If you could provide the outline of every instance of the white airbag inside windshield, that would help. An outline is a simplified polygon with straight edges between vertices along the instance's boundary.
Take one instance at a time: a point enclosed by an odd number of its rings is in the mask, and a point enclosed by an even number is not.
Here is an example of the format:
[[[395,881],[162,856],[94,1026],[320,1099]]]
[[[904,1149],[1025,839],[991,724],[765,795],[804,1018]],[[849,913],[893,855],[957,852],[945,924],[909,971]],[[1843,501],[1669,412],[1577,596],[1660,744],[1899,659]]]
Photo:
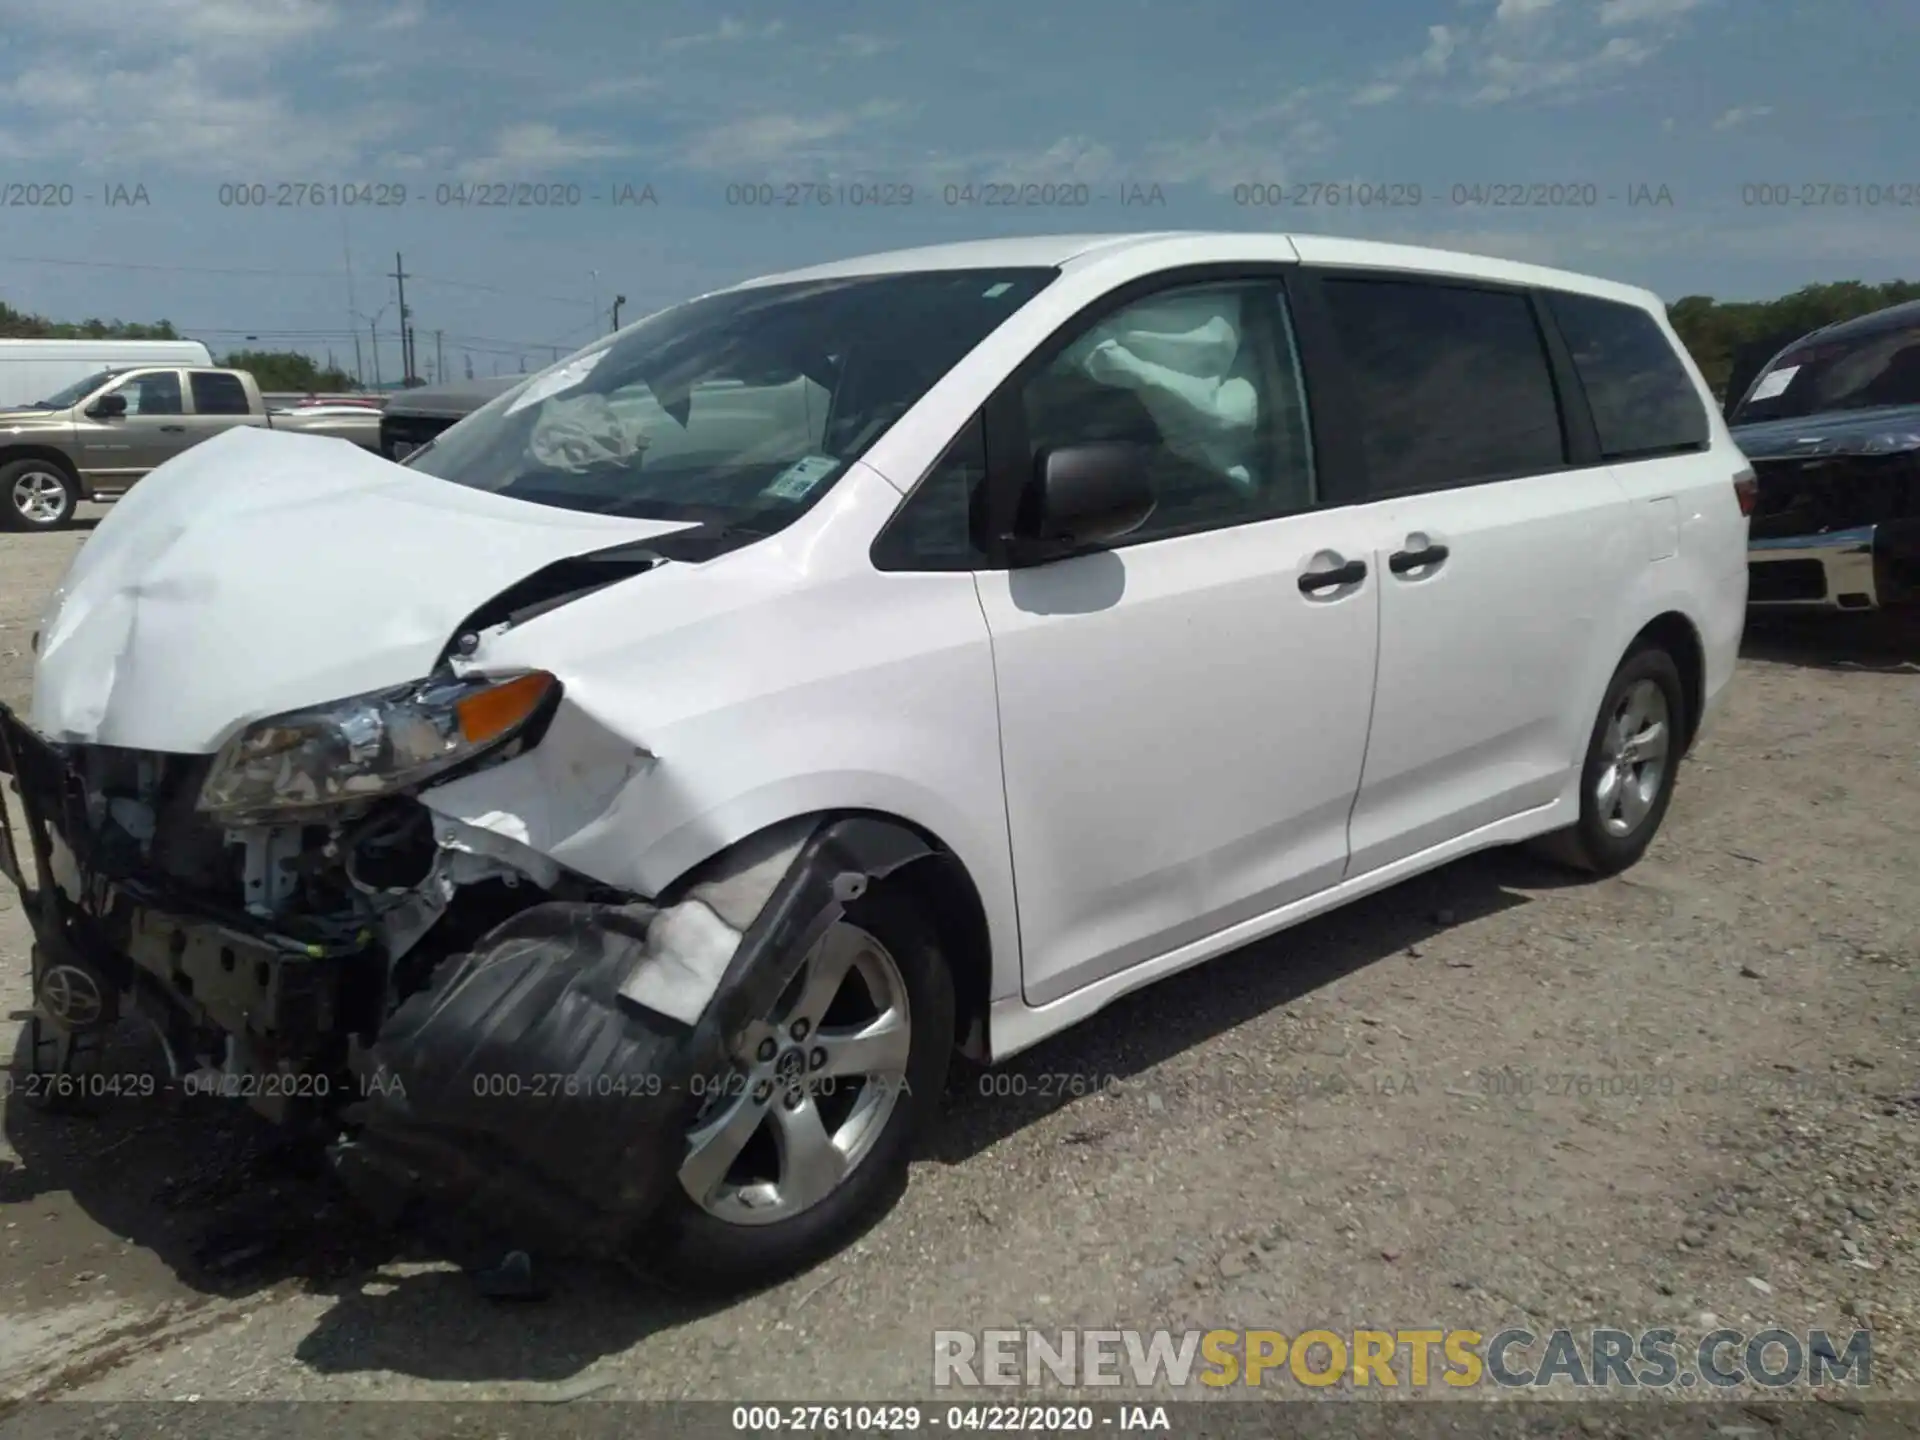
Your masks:
[[[597,467],[629,463],[647,447],[647,437],[642,426],[617,412],[604,394],[589,394],[571,398],[546,400],[528,439],[529,456],[542,467],[569,473],[582,473]]]

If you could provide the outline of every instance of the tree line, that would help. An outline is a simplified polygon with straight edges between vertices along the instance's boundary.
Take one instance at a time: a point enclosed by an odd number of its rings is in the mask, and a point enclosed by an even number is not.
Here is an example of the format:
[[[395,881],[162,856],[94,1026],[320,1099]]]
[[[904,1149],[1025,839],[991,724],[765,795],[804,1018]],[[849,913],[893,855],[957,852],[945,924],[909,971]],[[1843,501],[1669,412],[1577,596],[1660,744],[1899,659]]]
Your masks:
[[[1765,364],[1782,348],[1815,329],[1920,298],[1920,283],[1893,281],[1878,283],[1850,281],[1809,285],[1772,301],[1720,302],[1706,296],[1685,296],[1668,306],[1669,319],[1716,394],[1738,400]]]
[[[1920,297],[1920,283],[1895,280],[1876,284],[1857,281],[1811,284],[1775,300],[1722,302],[1703,295],[1685,296],[1668,306],[1670,320],[1716,394],[1738,398],[1766,362],[1780,349],[1810,331]],[[354,377],[340,368],[321,366],[304,354],[290,351],[236,350],[223,357],[223,366],[251,371],[264,391],[348,391],[358,387]],[[166,320],[146,324],[90,319],[79,322],[54,322],[19,311],[0,301],[0,338],[181,340],[174,326]]]
[[[360,388],[355,377],[337,366],[322,366],[300,352],[241,349],[216,359],[223,367],[251,371],[262,390],[270,392],[345,392]],[[141,323],[93,318],[78,322],[57,322],[18,310],[0,301],[0,338],[99,340],[186,340],[169,320]]]

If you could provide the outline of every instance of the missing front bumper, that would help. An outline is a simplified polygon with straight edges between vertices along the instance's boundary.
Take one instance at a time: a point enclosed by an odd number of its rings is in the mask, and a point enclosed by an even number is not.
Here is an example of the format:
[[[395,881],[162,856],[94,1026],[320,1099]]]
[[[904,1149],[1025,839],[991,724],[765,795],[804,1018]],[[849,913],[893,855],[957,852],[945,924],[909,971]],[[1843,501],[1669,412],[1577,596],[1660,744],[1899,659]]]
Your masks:
[[[923,836],[865,816],[800,820],[736,849],[658,903],[541,899],[447,959],[388,1015],[380,1005],[386,974],[379,953],[306,954],[236,920],[181,916],[122,885],[63,882],[55,855],[85,829],[77,779],[60,754],[0,706],[0,760],[17,779],[34,875],[7,851],[8,875],[27,897],[38,953],[89,967],[112,994],[126,995],[161,1028],[225,1034],[228,1067],[243,1076],[297,1062],[326,1085],[240,1084],[230,1091],[273,1113],[262,1101],[313,1100],[338,1137],[329,1149],[339,1176],[379,1216],[393,1218],[414,1199],[455,1200],[549,1250],[624,1255],[676,1188],[699,1101],[725,1084],[743,1029],[771,1009],[819,939],[869,883],[933,852]]]

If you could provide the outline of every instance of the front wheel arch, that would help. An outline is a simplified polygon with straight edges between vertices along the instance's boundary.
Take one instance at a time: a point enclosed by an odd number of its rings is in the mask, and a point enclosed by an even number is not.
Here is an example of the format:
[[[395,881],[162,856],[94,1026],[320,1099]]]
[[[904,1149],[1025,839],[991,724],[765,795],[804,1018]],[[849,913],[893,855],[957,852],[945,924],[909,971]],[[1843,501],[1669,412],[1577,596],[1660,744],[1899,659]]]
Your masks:
[[[849,809],[794,816],[761,827],[693,865],[660,890],[654,902],[665,907],[685,896],[691,889],[727,871],[737,857],[753,854],[771,833],[809,824],[814,828],[833,827],[837,839],[866,858],[871,872],[908,891],[927,915],[952,972],[956,1006],[955,1046],[970,1059],[985,1061],[990,1055],[989,1021],[993,966],[992,944],[984,901],[966,865],[946,842],[926,827],[887,812]]]

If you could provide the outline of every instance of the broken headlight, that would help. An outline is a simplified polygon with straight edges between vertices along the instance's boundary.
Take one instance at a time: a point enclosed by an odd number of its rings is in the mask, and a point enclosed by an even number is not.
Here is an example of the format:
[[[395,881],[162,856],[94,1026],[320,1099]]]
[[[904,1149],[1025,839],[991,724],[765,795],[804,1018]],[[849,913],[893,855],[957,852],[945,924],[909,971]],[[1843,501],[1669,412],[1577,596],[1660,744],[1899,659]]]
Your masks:
[[[198,808],[229,824],[273,819],[334,808],[405,790],[510,740],[546,708],[559,683],[546,672],[533,672],[502,681],[440,678],[273,717],[250,726],[221,749],[201,790]]]

